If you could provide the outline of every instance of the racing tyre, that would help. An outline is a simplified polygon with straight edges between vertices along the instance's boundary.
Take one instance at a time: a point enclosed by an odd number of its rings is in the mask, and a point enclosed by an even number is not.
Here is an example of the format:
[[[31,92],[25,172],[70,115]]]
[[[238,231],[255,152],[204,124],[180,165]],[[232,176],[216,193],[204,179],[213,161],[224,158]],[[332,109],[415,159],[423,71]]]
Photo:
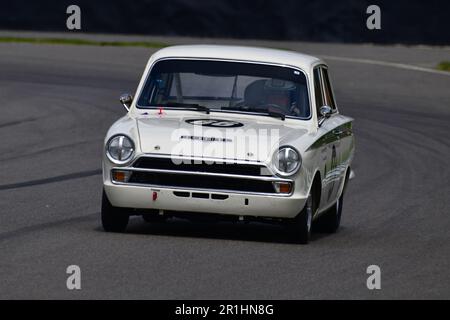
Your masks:
[[[320,218],[320,227],[324,232],[331,233],[335,233],[338,229],[339,228],[341,219],[343,202],[344,193],[343,191],[341,195],[338,199],[334,205],[323,214]]]
[[[293,233],[295,241],[301,244],[307,244],[309,241],[311,236],[312,224],[313,213],[315,212],[315,202],[314,195],[311,191],[307,199],[305,206],[301,212],[297,216],[294,220],[293,225]]]
[[[129,219],[129,215],[126,209],[116,207],[112,206],[106,195],[104,191],[103,192],[102,197],[101,218],[103,229],[108,232],[125,232]]]

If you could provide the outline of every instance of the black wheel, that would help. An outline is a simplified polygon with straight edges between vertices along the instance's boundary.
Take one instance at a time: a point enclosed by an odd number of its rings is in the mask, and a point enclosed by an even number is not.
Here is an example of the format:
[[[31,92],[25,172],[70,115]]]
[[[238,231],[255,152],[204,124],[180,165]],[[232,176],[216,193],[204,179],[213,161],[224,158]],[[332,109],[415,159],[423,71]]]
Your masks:
[[[116,207],[112,206],[104,191],[103,192],[102,197],[101,218],[103,229],[108,232],[125,232],[129,219],[129,214],[126,209]]]
[[[322,215],[319,220],[320,220],[320,229],[328,233],[335,233],[338,229],[339,228],[341,219],[343,202],[344,193],[343,191],[341,195],[338,199],[335,204]]]
[[[293,221],[292,230],[294,238],[298,243],[303,244],[307,244],[309,241],[311,236],[312,224],[313,215],[316,209],[316,202],[314,196],[313,189],[312,189],[307,199],[305,206],[301,212],[297,216]]]

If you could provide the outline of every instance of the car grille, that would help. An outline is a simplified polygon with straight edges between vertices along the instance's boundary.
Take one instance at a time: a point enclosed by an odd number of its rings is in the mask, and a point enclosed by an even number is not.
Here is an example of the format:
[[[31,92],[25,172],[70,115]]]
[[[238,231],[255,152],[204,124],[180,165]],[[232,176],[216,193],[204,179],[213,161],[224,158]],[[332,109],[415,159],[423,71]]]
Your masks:
[[[140,157],[133,165],[135,168],[152,169],[183,171],[214,173],[223,174],[257,176],[269,176],[271,175],[266,166],[257,164],[233,163],[209,163],[204,160],[195,160],[197,161],[190,160],[186,163],[176,163],[170,158],[144,157]]]
[[[232,163],[228,162],[218,163],[211,163],[204,159],[182,159],[174,158],[174,162],[171,157],[152,157],[144,156],[139,158],[128,168],[121,168],[131,172],[127,183],[139,185],[144,185],[164,187],[198,189],[237,192],[264,193],[276,193],[273,183],[273,179],[277,179],[264,164],[247,162]]]
[[[275,192],[273,185],[271,181],[265,181],[231,177],[215,176],[201,176],[193,174],[178,174],[162,172],[150,172],[134,171],[131,176],[129,182],[139,184],[146,184],[160,186],[166,186],[184,188],[217,190],[242,192],[273,193]]]

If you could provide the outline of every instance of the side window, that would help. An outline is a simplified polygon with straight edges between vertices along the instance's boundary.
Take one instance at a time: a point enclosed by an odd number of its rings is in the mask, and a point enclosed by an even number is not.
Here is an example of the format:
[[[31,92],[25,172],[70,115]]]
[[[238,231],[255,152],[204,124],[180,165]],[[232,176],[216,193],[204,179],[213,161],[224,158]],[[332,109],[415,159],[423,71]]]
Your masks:
[[[317,114],[320,114],[319,110],[324,104],[324,100],[322,94],[321,74],[320,69],[321,68],[318,67],[314,68],[314,88],[315,100],[317,112]]]
[[[330,80],[329,81],[328,71],[326,68],[322,68],[323,81],[324,85],[324,92],[326,104],[332,108],[334,110],[336,110],[336,106],[335,101],[331,87]]]

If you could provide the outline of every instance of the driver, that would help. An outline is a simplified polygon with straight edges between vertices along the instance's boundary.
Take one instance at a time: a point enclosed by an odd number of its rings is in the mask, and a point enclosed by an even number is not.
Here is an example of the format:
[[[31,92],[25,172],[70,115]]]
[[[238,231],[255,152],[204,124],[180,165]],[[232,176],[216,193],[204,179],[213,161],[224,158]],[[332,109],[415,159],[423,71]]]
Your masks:
[[[295,100],[295,93],[297,88],[293,82],[277,79],[270,79],[265,81],[264,88],[266,104],[269,105],[274,105],[279,107],[281,111],[288,115],[298,115],[300,112],[297,107],[297,104]]]

